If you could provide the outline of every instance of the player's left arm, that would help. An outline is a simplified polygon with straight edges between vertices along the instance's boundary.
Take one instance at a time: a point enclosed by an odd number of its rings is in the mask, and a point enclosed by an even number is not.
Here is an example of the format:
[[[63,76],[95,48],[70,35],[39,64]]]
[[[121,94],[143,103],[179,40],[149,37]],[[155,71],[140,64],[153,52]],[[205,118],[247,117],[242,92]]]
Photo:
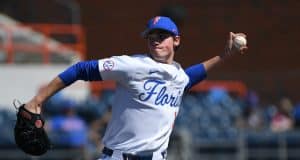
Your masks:
[[[190,88],[201,81],[207,77],[207,72],[208,72],[213,68],[224,61],[226,58],[232,56],[230,55],[238,54],[242,54],[247,50],[247,46],[243,46],[239,48],[233,47],[233,39],[237,36],[241,36],[246,37],[246,35],[242,33],[234,33],[230,32],[229,35],[229,37],[225,46],[225,49],[223,53],[217,56],[215,56],[205,61],[200,64],[193,65],[184,70],[188,76],[190,80],[186,88]]]
[[[91,81],[101,81],[102,79],[98,68],[98,60],[91,60],[89,61],[85,61],[79,62],[71,66],[57,76],[63,81],[63,82],[65,86],[71,85],[73,83],[78,80]]]
[[[33,97],[34,98],[27,103],[26,102],[25,108],[31,112],[34,113],[40,114],[42,106],[43,103],[54,94],[78,80],[91,81],[99,81],[103,80],[99,72],[98,66],[98,62],[97,60],[93,60],[91,61],[85,61],[79,62],[71,66],[65,70],[57,76],[51,81]]]

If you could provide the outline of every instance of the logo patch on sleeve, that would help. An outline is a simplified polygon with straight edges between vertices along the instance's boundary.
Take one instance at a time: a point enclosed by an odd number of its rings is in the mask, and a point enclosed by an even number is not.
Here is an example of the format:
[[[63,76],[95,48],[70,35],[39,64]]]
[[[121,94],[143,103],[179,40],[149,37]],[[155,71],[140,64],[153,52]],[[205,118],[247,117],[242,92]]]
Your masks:
[[[103,67],[105,71],[109,71],[113,69],[114,67],[114,62],[111,60],[107,60],[103,63]]]

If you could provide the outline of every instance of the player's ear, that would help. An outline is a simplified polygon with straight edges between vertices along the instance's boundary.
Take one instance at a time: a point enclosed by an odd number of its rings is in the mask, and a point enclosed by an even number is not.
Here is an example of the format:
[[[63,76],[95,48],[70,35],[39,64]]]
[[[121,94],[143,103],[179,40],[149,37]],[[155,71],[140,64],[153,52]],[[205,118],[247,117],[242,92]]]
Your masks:
[[[174,39],[174,46],[179,46],[180,44],[180,36],[175,36]]]

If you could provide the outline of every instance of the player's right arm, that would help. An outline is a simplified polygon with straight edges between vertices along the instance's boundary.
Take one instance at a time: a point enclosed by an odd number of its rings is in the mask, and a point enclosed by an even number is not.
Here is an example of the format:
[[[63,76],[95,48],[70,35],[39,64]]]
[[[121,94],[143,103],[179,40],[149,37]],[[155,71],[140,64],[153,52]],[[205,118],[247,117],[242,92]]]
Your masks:
[[[93,81],[102,80],[98,67],[98,62],[97,60],[93,60],[91,61],[87,61],[79,62],[71,66],[61,73],[50,82],[42,89],[38,91],[38,92],[27,104],[26,102],[25,108],[34,113],[38,113],[38,115],[41,111],[42,104],[49,98],[53,95],[67,86],[71,85],[73,83],[78,80]]]
[[[219,55],[213,57],[205,61],[200,64],[198,64],[188,67],[185,71],[188,76],[190,80],[186,88],[187,89],[189,89],[201,81],[206,78],[208,72],[213,68],[224,61],[226,58],[232,56],[230,55],[238,54],[242,54],[247,50],[247,46],[242,46],[241,48],[237,48],[233,47],[233,39],[237,36],[241,36],[246,37],[246,35],[242,33],[234,33],[230,32],[228,38],[226,46],[225,44],[225,49],[223,53]]]

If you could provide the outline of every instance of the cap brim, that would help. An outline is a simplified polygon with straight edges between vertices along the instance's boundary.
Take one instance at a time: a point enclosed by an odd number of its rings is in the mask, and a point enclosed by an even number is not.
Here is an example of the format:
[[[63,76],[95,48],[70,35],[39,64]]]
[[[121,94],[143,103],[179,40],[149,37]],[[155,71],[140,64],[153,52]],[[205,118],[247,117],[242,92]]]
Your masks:
[[[176,35],[174,33],[170,31],[163,28],[150,28],[152,29],[147,29],[141,33],[141,37],[146,38],[146,37],[149,33],[150,32],[154,30],[162,30],[168,32],[173,35]]]
[[[141,34],[141,37],[146,38],[146,37],[151,30],[154,30],[152,29],[148,29],[144,30]]]

